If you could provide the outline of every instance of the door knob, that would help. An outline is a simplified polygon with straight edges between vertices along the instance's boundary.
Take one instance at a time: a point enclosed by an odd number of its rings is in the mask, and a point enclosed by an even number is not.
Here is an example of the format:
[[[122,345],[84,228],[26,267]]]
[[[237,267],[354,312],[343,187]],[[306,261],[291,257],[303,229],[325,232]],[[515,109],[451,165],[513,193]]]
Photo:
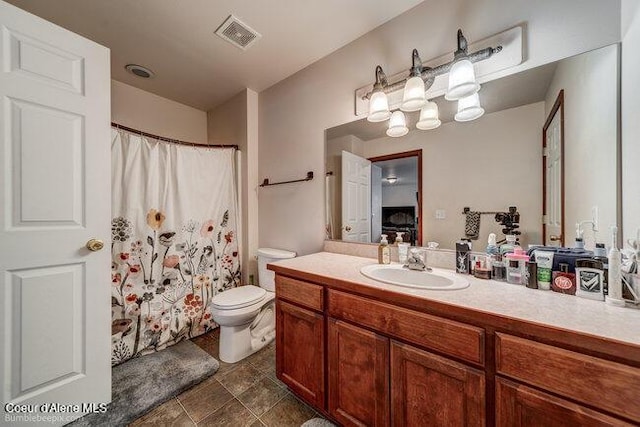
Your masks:
[[[346,226],[345,227],[345,231],[350,232],[352,229],[352,227],[348,225]]]
[[[93,238],[89,240],[88,240],[86,244],[86,248],[91,251],[97,251],[101,250],[104,246],[104,242],[103,241],[98,239]]]
[[[554,235],[550,235],[549,239],[552,241],[561,241],[562,237],[561,235],[559,236]]]

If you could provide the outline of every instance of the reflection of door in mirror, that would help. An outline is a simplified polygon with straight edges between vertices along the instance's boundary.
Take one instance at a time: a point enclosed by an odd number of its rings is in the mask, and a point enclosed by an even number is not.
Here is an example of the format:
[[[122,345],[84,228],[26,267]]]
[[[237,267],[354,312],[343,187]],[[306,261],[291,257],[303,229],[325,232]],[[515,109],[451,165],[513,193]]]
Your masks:
[[[342,240],[356,242],[371,242],[371,195],[370,191],[371,181],[371,162],[368,160],[346,151],[342,151]]]
[[[420,226],[422,183],[422,149],[410,151],[368,158],[372,163],[372,167],[379,167],[381,174],[380,178],[376,184],[376,180],[372,175],[372,201],[376,198],[374,191],[374,185],[379,185],[381,190],[379,207],[372,202],[372,217],[379,215],[378,220],[372,223],[372,238],[382,233],[387,235],[391,244],[400,235],[403,241],[416,245],[422,245],[422,231]]]
[[[372,163],[371,168],[371,242],[375,243],[380,241],[382,230],[382,210],[383,204],[382,181],[382,167]]]
[[[549,246],[563,246],[565,237],[564,229],[564,178],[563,157],[564,135],[564,91],[561,90],[543,128],[543,147],[544,151],[543,162],[543,208],[544,220],[543,231],[544,245]]]

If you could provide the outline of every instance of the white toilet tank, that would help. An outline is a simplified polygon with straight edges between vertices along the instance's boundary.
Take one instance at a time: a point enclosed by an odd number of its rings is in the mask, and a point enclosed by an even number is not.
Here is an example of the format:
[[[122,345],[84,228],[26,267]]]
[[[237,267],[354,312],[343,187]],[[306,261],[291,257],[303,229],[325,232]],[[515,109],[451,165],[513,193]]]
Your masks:
[[[278,260],[294,258],[297,254],[294,252],[278,249],[268,248],[261,248],[257,250],[258,260],[258,279],[260,287],[261,287],[271,292],[275,292],[275,274],[273,271],[267,270],[267,264]]]

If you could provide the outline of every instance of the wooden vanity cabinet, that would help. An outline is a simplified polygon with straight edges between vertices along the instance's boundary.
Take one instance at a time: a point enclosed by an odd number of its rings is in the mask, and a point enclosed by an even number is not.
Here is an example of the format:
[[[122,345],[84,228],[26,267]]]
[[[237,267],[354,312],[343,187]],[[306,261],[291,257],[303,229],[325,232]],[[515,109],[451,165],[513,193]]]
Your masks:
[[[276,368],[278,377],[295,393],[342,426],[498,426],[502,427],[587,426],[617,426],[640,425],[640,360],[637,347],[473,311],[450,314],[450,306],[438,311],[437,303],[424,302],[424,306],[386,294],[362,295],[357,285],[329,282],[323,285],[276,274],[277,331]]]
[[[315,407],[324,408],[325,404],[325,340],[323,306],[323,287],[291,278],[279,276],[276,280],[276,375],[294,392]]]
[[[327,354],[328,366],[328,411],[337,421],[344,425],[361,426],[387,426],[389,422],[389,339],[378,334],[333,318],[328,318],[328,350]]]
[[[485,376],[483,372],[451,360],[401,343],[391,342],[391,385],[392,425],[397,426],[432,426],[436,427],[461,426],[484,426],[486,418],[485,413]]]
[[[630,426],[634,425],[612,417],[578,404],[509,380],[498,378],[496,382],[496,425],[500,427],[565,427],[588,426],[598,427],[611,426]]]

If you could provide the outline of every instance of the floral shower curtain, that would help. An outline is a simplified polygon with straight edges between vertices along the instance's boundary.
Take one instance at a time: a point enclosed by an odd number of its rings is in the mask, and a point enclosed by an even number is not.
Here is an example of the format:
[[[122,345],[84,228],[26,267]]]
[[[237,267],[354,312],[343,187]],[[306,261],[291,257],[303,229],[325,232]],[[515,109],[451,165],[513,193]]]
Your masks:
[[[145,137],[114,129],[112,135],[112,365],[118,364],[130,358],[162,349],[183,340],[197,336],[216,327],[211,315],[210,302],[213,296],[240,283],[240,259],[237,241],[237,198],[234,167],[235,150],[193,147],[151,140]]]

